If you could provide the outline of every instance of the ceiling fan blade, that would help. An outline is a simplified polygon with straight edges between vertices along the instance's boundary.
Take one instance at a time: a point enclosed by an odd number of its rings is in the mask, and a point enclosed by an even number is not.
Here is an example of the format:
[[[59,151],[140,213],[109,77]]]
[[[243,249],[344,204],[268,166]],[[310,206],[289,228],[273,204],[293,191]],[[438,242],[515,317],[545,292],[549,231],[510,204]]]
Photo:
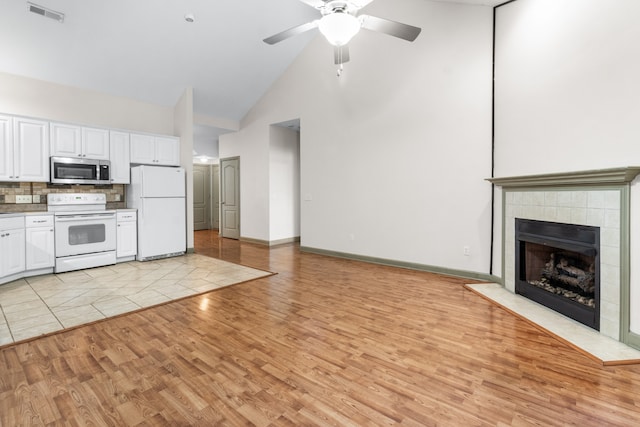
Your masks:
[[[362,28],[383,33],[409,41],[414,41],[421,32],[421,28],[369,15],[361,15],[357,18],[361,19]]]
[[[263,41],[268,44],[272,45],[279,42],[294,36],[298,35],[315,28],[318,26],[319,20],[315,20],[286,30],[264,39]]]
[[[316,9],[320,9],[325,6],[325,4],[330,0],[299,0],[302,2]]]
[[[347,45],[343,45],[341,46],[335,46],[334,49],[334,62],[336,65],[340,65],[349,61],[350,59],[349,54],[349,50]]]
[[[358,9],[360,9],[366,6],[374,0],[351,0],[351,3]]]

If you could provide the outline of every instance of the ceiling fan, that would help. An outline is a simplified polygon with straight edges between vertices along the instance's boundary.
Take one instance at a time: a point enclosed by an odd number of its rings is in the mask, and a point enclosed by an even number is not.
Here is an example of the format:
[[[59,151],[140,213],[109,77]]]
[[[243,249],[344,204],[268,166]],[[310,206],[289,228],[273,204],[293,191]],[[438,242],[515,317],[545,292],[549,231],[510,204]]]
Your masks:
[[[320,31],[334,47],[334,56],[335,64],[340,65],[350,60],[347,43],[359,32],[360,28],[375,31],[413,42],[421,32],[421,28],[369,15],[356,15],[359,10],[374,0],[299,0],[321,11],[322,18],[286,30],[264,39],[264,42],[271,45],[318,27]]]

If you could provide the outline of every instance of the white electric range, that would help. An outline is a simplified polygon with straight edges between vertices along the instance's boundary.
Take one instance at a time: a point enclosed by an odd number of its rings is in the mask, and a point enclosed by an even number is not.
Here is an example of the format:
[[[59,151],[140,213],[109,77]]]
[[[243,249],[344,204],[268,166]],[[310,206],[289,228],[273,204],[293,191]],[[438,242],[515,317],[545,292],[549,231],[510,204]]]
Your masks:
[[[106,210],[106,195],[89,193],[57,193],[47,195],[48,211],[54,213],[55,221],[55,250],[56,258],[54,272],[58,273],[112,264],[116,264],[116,210]]]

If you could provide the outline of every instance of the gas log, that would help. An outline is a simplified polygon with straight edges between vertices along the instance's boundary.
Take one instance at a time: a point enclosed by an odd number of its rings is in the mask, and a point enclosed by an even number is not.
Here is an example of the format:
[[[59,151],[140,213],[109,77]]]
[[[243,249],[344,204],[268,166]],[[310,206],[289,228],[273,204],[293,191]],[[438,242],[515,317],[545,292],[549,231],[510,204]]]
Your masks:
[[[595,266],[591,263],[586,270],[575,265],[579,263],[576,260],[561,253],[551,253],[549,262],[546,263],[542,271],[542,276],[553,283],[560,284],[578,289],[587,294],[595,292]]]

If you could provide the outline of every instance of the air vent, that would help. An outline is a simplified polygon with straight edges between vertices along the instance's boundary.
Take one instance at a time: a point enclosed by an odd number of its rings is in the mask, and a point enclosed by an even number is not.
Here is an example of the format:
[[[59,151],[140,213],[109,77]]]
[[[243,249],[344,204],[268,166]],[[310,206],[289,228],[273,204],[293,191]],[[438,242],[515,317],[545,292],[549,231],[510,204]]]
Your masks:
[[[61,23],[64,21],[64,14],[62,13],[51,10],[33,3],[27,2],[28,10],[33,13],[55,20]]]

